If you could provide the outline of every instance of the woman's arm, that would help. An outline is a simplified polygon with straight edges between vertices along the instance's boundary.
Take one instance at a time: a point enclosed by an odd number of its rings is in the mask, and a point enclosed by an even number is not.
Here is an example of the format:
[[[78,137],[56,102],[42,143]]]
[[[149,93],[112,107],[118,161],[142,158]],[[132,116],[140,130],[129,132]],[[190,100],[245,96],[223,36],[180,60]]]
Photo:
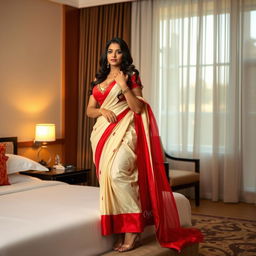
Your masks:
[[[123,88],[126,88],[121,90],[125,92],[124,95],[127,101],[129,108],[134,112],[138,114],[140,114],[142,112],[144,105],[145,104],[136,97],[137,96],[141,96],[142,98],[142,91],[140,87],[137,87],[131,90],[127,85]],[[125,91],[126,90],[128,91]]]
[[[94,95],[90,95],[89,102],[87,108],[87,116],[92,118],[96,118],[100,116],[101,116],[100,110],[97,106],[97,102],[93,96]]]
[[[144,103],[137,98],[136,96],[141,96],[142,98],[142,91],[140,87],[133,88],[132,90],[128,87],[126,82],[127,80],[127,76],[124,75],[122,71],[120,71],[120,72],[116,78],[115,79],[121,88],[122,91],[127,101],[129,108],[134,112],[138,114],[141,113],[144,106]]]
[[[102,108],[98,108],[97,106],[97,102],[93,96],[92,94],[89,99],[89,102],[87,108],[87,116],[92,118],[96,118],[102,115],[103,116],[110,122],[115,122],[117,121],[116,116],[112,111]]]

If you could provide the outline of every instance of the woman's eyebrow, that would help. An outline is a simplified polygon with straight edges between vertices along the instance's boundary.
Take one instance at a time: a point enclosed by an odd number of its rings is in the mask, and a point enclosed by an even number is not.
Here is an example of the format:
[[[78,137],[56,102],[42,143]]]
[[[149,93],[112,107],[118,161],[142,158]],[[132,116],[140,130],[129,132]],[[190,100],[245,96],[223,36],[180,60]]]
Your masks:
[[[109,47],[108,51],[111,50],[113,51],[114,49],[110,48]],[[119,49],[115,49],[117,51],[121,51],[120,47]]]

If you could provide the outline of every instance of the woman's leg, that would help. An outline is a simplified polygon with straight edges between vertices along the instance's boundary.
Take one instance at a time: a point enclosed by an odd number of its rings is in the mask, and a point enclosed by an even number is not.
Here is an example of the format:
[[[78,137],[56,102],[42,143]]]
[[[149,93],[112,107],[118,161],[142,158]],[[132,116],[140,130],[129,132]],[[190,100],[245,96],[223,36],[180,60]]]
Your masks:
[[[136,141],[135,132],[132,128],[132,131],[128,132],[124,138],[120,147],[119,148],[114,160],[111,172],[111,181],[112,187],[115,197],[115,205],[121,213],[128,214],[137,213],[135,214],[141,213],[141,207],[139,198],[138,175],[138,171],[136,165],[136,156],[135,152]],[[118,249],[120,251],[125,251],[129,250],[134,246],[134,242],[137,238],[138,234],[142,230],[133,230],[128,228],[134,224],[129,222],[123,224],[128,226],[124,228],[125,232],[124,236],[122,237],[123,243]],[[142,226],[141,224],[136,226]]]
[[[114,201],[115,207],[117,212],[121,214],[128,213],[140,213],[141,209],[139,197],[138,178],[138,171],[136,167],[136,156],[132,150],[123,142],[117,153],[112,167],[111,174],[111,186],[113,191]]]
[[[140,242],[140,233],[125,233],[125,236],[123,244],[119,247],[118,251],[120,252],[124,252],[129,251],[135,249]]]
[[[123,244],[124,242],[124,234],[122,233],[120,234],[116,234],[115,237],[115,241],[113,246],[113,250],[118,251],[119,251],[119,250]]]

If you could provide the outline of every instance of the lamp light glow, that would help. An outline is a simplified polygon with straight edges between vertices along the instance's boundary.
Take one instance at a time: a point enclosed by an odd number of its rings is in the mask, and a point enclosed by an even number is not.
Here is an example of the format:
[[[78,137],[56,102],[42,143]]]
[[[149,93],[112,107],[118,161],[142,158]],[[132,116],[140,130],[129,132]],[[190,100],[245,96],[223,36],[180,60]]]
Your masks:
[[[36,124],[35,133],[35,141],[38,142],[47,142],[54,141],[56,140],[55,133],[55,124]]]
[[[47,166],[51,161],[51,155],[47,148],[47,143],[56,140],[55,133],[55,124],[36,124],[35,131],[35,142],[40,142],[41,145],[38,151],[37,156],[40,164]],[[46,153],[47,154],[48,154],[47,160],[45,160],[43,159]]]

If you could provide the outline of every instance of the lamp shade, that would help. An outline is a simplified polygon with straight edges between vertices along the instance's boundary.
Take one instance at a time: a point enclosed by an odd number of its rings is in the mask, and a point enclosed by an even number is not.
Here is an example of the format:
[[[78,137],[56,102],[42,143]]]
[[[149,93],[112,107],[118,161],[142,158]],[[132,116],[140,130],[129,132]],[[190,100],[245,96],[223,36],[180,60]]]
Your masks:
[[[35,141],[40,142],[46,142],[55,141],[55,124],[36,124],[35,133]]]

